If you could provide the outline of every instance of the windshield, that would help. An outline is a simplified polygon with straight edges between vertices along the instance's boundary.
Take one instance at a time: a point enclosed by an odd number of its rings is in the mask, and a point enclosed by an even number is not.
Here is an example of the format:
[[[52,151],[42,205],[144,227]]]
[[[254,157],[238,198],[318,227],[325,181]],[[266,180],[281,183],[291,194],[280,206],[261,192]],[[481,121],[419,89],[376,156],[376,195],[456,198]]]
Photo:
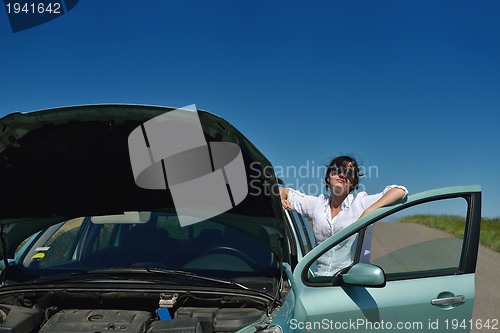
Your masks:
[[[275,274],[279,264],[273,253],[265,244],[270,241],[263,239],[258,239],[228,225],[224,221],[208,220],[186,226],[181,226],[177,215],[160,212],[131,212],[130,214],[93,217],[85,216],[72,219],[54,225],[39,233],[21,256],[17,267],[32,276],[47,276],[56,274],[86,271],[98,269],[125,268],[145,268],[187,271],[206,276],[215,276],[231,278],[243,276],[258,276]],[[264,227],[258,226],[262,238],[269,237]]]

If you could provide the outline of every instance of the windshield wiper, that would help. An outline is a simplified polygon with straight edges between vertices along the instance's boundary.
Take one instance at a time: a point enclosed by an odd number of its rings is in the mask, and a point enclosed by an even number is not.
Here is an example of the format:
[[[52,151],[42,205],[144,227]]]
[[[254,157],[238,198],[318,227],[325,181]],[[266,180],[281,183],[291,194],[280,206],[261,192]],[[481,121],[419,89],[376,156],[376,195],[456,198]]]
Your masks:
[[[153,268],[145,267],[134,267],[132,268],[114,268],[94,270],[72,273],[77,275],[96,274],[112,274],[110,275],[119,274],[117,275],[126,274],[147,274],[163,276],[175,277],[179,277],[196,280],[213,282],[226,285],[235,286],[245,290],[249,290],[251,289],[237,282],[230,280],[205,276],[198,275],[194,273],[188,271],[176,270]]]
[[[198,275],[191,272],[185,271],[172,270],[154,269],[153,271],[157,273],[161,273],[163,274],[165,273],[170,274],[170,272],[173,272],[176,276],[180,276],[188,278],[206,281],[214,282],[229,285],[236,286],[242,289],[246,290],[250,290],[251,288],[245,286],[237,282],[230,280],[205,276]]]
[[[27,284],[55,283],[66,282],[70,281],[73,282],[84,282],[93,281],[98,279],[117,280],[130,280],[119,276],[119,274],[114,274],[110,272],[106,272],[104,271],[100,272],[86,271],[82,271],[78,272],[74,272],[61,274],[40,276],[33,280],[25,282]],[[144,283],[149,282],[142,280],[140,282]]]
[[[131,268],[114,268],[98,269],[73,272],[62,275],[50,276],[43,276],[36,279],[31,283],[44,283],[65,282],[73,280],[79,281],[98,278],[99,277],[110,278],[122,281],[124,276],[139,275],[149,275],[157,277],[169,277],[190,279],[194,280],[211,282],[230,286],[234,286],[244,290],[251,290],[251,289],[235,281],[218,278],[197,275],[191,272],[186,271],[162,269],[143,267],[135,267]],[[161,282],[165,282],[162,278]],[[145,282],[143,279],[141,282]]]

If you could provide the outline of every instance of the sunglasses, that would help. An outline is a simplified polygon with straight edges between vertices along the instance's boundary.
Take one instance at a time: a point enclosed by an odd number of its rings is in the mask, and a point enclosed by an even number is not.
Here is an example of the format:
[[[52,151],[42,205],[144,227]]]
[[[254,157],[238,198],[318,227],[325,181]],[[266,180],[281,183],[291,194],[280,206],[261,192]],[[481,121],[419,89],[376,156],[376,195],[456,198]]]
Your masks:
[[[345,178],[354,178],[355,176],[355,170],[352,168],[347,168],[347,170],[343,168],[339,168],[335,166],[334,166],[329,169],[329,175],[331,176],[343,174]]]

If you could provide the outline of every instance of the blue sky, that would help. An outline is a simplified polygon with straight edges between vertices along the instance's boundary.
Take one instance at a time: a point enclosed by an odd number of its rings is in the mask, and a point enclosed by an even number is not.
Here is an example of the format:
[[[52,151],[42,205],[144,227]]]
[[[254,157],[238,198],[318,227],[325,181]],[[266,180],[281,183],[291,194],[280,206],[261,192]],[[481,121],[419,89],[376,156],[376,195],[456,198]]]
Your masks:
[[[393,183],[404,184],[413,193],[440,187],[480,184],[483,190],[483,216],[500,218],[500,135],[498,129],[500,100],[500,1],[388,1],[252,1],[82,0],[70,12],[45,24],[16,33],[11,32],[6,10],[0,9],[0,116],[15,111],[24,112],[59,106],[96,103],[132,103],[180,107],[192,104],[221,116],[235,125],[272,161],[286,183],[319,195],[321,183],[316,171],[332,157],[342,154],[354,155],[367,170],[367,176],[362,180],[363,188],[372,194]],[[301,178],[293,178],[302,166]]]

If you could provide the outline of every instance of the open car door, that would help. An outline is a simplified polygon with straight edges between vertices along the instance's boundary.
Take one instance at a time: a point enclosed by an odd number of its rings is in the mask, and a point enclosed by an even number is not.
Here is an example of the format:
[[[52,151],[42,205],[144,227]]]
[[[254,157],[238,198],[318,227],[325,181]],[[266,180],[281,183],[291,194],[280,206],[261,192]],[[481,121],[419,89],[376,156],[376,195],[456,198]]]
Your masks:
[[[481,212],[481,190],[479,186],[463,186],[429,191],[409,196],[406,201],[382,208],[364,217],[322,243],[307,254],[295,269],[293,278],[297,288],[295,313],[289,327],[296,331],[318,332],[327,330],[346,332],[395,331],[430,332],[470,332],[475,293],[474,280],[479,240]],[[352,264],[327,276],[315,276],[313,266],[320,256],[342,243],[352,244]],[[459,237],[416,223],[411,223],[413,218],[430,223],[445,224],[452,220],[459,220],[464,235]]]

